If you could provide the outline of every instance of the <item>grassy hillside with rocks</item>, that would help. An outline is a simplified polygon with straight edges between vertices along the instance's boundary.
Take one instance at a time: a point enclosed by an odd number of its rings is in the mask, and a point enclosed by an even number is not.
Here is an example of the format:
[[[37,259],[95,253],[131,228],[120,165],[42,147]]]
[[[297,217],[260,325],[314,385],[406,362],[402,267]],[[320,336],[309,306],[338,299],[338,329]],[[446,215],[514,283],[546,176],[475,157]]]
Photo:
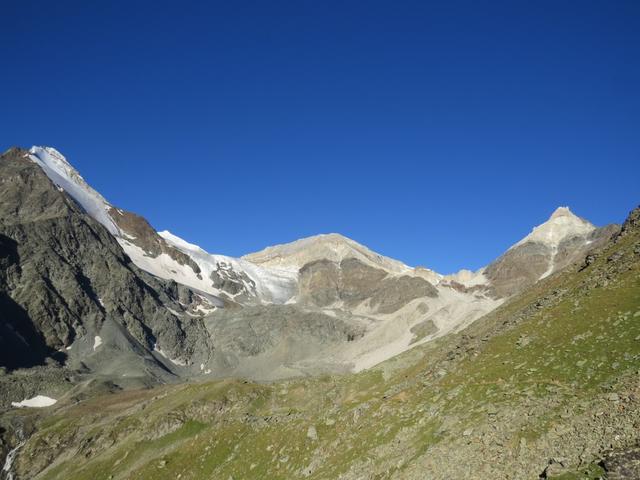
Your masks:
[[[17,478],[96,480],[105,479],[349,479],[622,478],[639,454],[634,450],[640,434],[640,209],[634,210],[619,236],[578,264],[549,277],[463,330],[419,347],[360,374],[320,377],[265,384],[234,380],[166,386],[144,390],[96,393],[110,388],[96,380],[68,392],[56,406],[43,410],[15,409],[5,413],[0,421],[9,434],[6,449],[17,446],[21,435],[27,437],[11,468]]]

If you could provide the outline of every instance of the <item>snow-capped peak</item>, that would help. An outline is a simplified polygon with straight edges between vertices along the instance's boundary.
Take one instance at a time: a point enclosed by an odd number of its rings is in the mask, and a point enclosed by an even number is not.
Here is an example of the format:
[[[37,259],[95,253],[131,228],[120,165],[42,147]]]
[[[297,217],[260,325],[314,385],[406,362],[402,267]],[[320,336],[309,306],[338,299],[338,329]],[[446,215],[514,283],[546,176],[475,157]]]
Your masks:
[[[535,242],[544,244],[553,248],[558,246],[561,241],[569,237],[587,235],[597,228],[589,222],[573,214],[568,207],[559,207],[553,213],[549,219],[544,223],[534,228],[531,233],[513,246],[520,245],[529,242]]]
[[[62,154],[52,147],[45,147],[33,146],[29,151],[28,157],[40,166],[48,177],[59,187],[63,189],[80,204],[88,214],[104,226],[114,235],[118,235],[120,231],[108,213],[111,206],[102,195],[89,186],[80,174],[73,168]]]

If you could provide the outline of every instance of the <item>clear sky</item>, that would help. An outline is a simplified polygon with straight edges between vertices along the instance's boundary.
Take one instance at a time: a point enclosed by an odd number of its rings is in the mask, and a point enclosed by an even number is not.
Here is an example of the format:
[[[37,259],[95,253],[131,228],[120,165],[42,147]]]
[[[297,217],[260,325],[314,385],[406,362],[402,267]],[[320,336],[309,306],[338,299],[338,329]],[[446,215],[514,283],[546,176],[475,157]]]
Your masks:
[[[316,233],[338,232],[411,265],[425,265],[444,273],[483,266],[547,218],[559,204],[599,225],[621,221],[640,200],[640,1],[626,1],[348,1],[172,2],[154,1],[3,1],[0,35],[0,150],[11,146],[50,145],[60,150],[95,188],[117,206],[142,214],[159,230],[166,229],[213,252],[235,256]]]

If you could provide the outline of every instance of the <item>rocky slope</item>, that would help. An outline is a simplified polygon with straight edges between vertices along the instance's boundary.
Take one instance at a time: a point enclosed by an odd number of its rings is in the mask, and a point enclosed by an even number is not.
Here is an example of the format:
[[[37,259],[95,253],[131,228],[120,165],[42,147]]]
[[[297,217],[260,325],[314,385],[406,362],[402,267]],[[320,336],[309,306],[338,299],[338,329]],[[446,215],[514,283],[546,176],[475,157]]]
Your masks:
[[[18,446],[10,468],[17,478],[58,479],[193,479],[214,478],[335,479],[638,478],[638,429],[640,418],[640,207],[629,216],[620,233],[576,263],[536,283],[461,331],[424,344],[358,374],[325,376],[263,384],[232,380],[160,387],[156,389],[93,395],[77,404],[79,389],[44,411],[11,410],[0,418],[3,428],[19,433],[5,435],[5,453]],[[228,346],[236,351],[254,346]]]
[[[589,250],[596,249],[607,241],[618,229],[613,225],[602,228],[597,228],[587,221],[574,215],[567,207],[560,207],[553,213],[548,221],[537,227],[528,235],[509,249],[508,251],[485,268],[482,273],[497,296],[509,296],[522,291],[536,282],[564,268],[584,256]]]

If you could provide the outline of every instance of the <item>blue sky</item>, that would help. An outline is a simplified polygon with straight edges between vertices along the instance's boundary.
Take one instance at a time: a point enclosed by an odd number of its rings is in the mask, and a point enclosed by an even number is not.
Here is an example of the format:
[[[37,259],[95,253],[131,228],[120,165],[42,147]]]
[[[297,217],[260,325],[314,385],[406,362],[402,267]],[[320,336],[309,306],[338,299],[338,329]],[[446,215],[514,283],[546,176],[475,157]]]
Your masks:
[[[446,273],[485,265],[563,204],[599,225],[620,221],[640,201],[640,1],[596,1],[290,2],[59,2],[23,0],[3,3],[0,49],[1,150],[14,145],[50,145],[59,149],[101,193],[116,205],[143,215],[159,230],[167,229],[212,252],[238,255],[317,233],[340,232],[384,254]]]

